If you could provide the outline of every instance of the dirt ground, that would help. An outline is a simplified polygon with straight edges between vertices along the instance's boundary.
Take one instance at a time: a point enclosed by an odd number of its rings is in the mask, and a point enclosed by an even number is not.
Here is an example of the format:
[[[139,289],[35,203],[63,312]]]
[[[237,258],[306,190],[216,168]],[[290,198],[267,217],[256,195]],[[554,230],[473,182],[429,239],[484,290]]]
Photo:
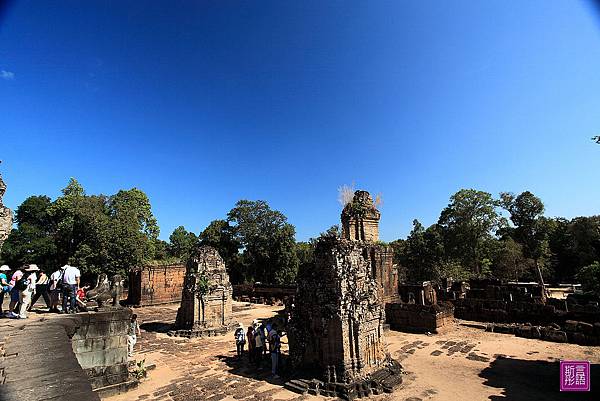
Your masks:
[[[600,347],[586,347],[570,344],[561,344],[521,338],[503,334],[490,333],[468,325],[476,322],[458,321],[443,334],[433,335],[386,332],[386,339],[390,353],[401,362],[406,372],[403,384],[393,393],[369,398],[376,401],[391,400],[407,401],[430,400],[537,400],[598,399],[594,389],[600,385]],[[237,360],[232,332],[225,336],[190,340],[169,337],[164,333],[175,318],[177,308],[173,306],[139,308],[135,310],[142,322],[142,335],[136,346],[136,359],[157,365],[137,389],[124,394],[107,398],[106,401],[192,401],[196,400],[219,401],[245,400],[249,401],[324,400],[329,398],[298,395],[283,388],[283,381],[270,379],[269,369],[258,370],[245,360]],[[592,393],[559,393],[559,370],[558,363],[559,359],[583,359],[592,361]],[[256,318],[265,318],[275,315],[279,307],[234,303],[234,318],[247,326]]]

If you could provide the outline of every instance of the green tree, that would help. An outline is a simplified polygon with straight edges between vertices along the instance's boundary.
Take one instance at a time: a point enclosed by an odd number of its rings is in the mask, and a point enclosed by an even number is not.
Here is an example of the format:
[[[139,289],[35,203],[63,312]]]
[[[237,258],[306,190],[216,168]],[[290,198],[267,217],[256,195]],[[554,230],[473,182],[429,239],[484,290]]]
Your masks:
[[[228,221],[222,220],[213,220],[199,236],[200,245],[211,246],[218,250],[226,265],[230,279],[234,283],[239,283],[244,282],[244,269],[240,259],[239,251],[242,246],[236,236],[234,228],[230,225]]]
[[[243,247],[243,252],[241,264],[241,273],[245,281],[256,281],[280,284],[294,281],[298,269],[298,260],[295,250],[295,229],[291,224],[287,223],[287,219],[281,212],[271,209],[265,201],[256,201],[240,200],[228,214],[228,221],[234,224],[234,234]]]
[[[467,268],[475,275],[481,275],[485,259],[489,260],[489,246],[496,231],[501,227],[502,221],[496,210],[498,204],[489,193],[472,189],[461,189],[450,198],[450,203],[441,213],[438,223],[443,233],[446,253],[449,258],[455,261],[459,261],[461,265]]]
[[[600,297],[600,262],[596,261],[589,265],[584,267],[578,272],[576,276],[577,280],[581,283],[584,291],[594,294],[596,296]]]
[[[522,245],[509,236],[498,241],[498,247],[495,253],[492,263],[492,268],[493,276],[500,279],[517,281],[524,277],[529,269],[531,260],[524,257]]]
[[[169,245],[170,254],[178,258],[183,261],[187,261],[197,248],[199,243],[198,237],[192,232],[187,231],[184,226],[178,226],[169,237],[170,244]]]
[[[548,229],[547,220],[543,218],[544,206],[541,200],[529,191],[525,191],[517,196],[506,192],[501,194],[501,204],[510,214],[510,218],[515,227],[512,237],[523,246],[523,253],[525,257],[533,260],[535,269],[537,273],[540,283],[544,283],[542,272],[549,256]]]

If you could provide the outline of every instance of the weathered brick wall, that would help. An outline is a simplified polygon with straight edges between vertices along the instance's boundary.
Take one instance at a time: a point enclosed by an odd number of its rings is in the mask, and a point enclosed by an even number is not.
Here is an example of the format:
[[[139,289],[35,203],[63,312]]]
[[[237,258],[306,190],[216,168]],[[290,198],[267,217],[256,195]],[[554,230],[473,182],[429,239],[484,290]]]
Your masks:
[[[453,323],[454,319],[453,309],[451,305],[423,305],[395,303],[388,303],[386,306],[386,320],[391,329],[400,331],[417,332],[425,332],[438,333],[449,327]]]
[[[367,246],[370,260],[373,277],[377,283],[379,293],[379,297],[383,304],[399,301],[398,282],[398,269],[393,263],[393,251],[391,247],[380,245],[372,245]]]
[[[149,266],[131,269],[130,274],[127,303],[130,305],[141,306],[155,305],[169,303],[176,303],[181,301],[181,297],[185,276],[186,268],[184,264],[173,264],[175,265]]]

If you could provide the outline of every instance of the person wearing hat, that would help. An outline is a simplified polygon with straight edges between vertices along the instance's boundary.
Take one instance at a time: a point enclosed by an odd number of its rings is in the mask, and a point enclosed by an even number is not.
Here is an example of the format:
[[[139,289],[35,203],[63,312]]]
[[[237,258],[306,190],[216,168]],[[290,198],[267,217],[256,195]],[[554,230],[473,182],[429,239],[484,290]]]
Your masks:
[[[246,342],[245,332],[243,324],[240,322],[234,334],[237,352],[237,355],[240,359],[243,355],[244,349],[244,346]]]
[[[22,319],[27,319],[27,312],[32,300],[33,295],[34,295],[36,290],[37,274],[35,273],[39,271],[39,267],[35,264],[31,264],[25,270],[28,274],[26,282],[27,282],[27,286],[21,291],[19,315],[18,317]]]
[[[5,316],[4,315],[2,308],[5,293],[9,293],[10,289],[9,288],[9,282],[7,277],[6,272],[10,271],[10,269],[8,265],[4,265],[0,266],[0,318]]]
[[[39,276],[36,281],[35,294],[28,309],[29,313],[40,297],[43,297],[47,307],[50,309],[51,307],[51,302],[49,294],[49,277],[43,271],[39,271]]]

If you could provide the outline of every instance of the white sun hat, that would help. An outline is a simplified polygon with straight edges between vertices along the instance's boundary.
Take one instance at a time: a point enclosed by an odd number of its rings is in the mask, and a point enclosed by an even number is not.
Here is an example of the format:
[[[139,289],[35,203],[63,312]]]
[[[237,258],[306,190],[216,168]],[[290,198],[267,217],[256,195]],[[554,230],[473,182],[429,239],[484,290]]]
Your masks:
[[[40,270],[36,264],[30,264],[27,269],[24,270],[26,271],[38,271]]]
[[[8,265],[4,265],[0,266],[0,271],[10,271],[10,269]]]

